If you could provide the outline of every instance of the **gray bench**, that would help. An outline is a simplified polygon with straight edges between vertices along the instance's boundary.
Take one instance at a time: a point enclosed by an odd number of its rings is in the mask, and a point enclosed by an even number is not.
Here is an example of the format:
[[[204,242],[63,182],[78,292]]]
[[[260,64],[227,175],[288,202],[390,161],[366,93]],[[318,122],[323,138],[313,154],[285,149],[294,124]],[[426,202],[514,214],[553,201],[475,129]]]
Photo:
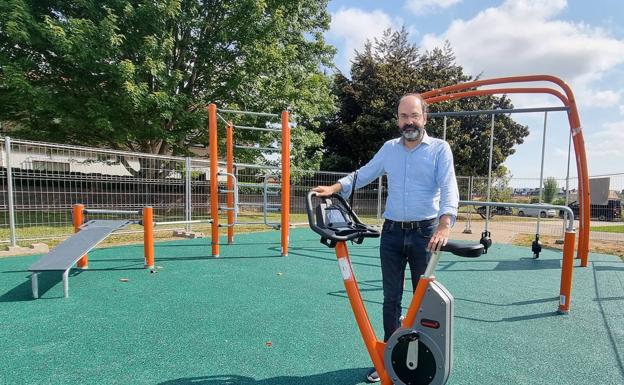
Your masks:
[[[136,222],[131,220],[90,220],[81,226],[81,230],[70,237],[42,257],[27,270],[32,272],[31,279],[33,297],[38,299],[38,274],[45,271],[63,271],[63,275],[64,297],[68,298],[68,275],[71,268],[82,256],[86,254],[113,232]]]

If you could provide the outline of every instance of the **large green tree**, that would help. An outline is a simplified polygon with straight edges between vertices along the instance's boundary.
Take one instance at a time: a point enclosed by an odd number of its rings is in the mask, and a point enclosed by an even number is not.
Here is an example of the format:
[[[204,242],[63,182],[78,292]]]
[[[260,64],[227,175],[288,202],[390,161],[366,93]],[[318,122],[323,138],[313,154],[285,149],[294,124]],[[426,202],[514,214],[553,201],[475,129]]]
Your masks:
[[[326,1],[282,0],[4,0],[0,6],[0,119],[12,122],[12,135],[37,140],[100,146],[162,154],[184,154],[191,143],[207,143],[205,105],[216,101],[218,107],[277,112],[288,107],[296,113],[298,124],[293,130],[294,162],[304,167],[318,165],[321,153],[308,147],[320,147],[321,139],[317,133],[305,129],[333,108],[329,79],[320,71],[321,65],[330,66],[334,50],[324,42],[323,34],[330,24]],[[238,138],[243,141],[274,142],[273,138],[257,132]],[[238,118],[237,123],[263,124],[257,121],[245,121]],[[246,161],[257,157],[248,153]]]
[[[386,31],[382,38],[369,41],[362,52],[357,52],[351,68],[350,79],[339,72],[334,78],[333,89],[338,99],[338,111],[321,129],[325,134],[325,154],[322,165],[323,169],[342,171],[352,170],[366,163],[386,141],[399,135],[396,123],[396,111],[401,95],[412,92],[421,92],[474,79],[465,73],[456,60],[449,44],[424,53],[408,41],[408,33],[403,29],[399,31]],[[491,115],[447,119],[447,137],[453,151],[458,175],[487,175],[488,165]],[[493,166],[495,171],[513,151],[513,146],[521,143],[528,134],[528,127],[515,123],[509,116],[498,115],[495,124],[495,135],[493,155]],[[430,112],[441,111],[466,111],[496,108],[511,108],[512,104],[507,97],[488,96],[438,103],[430,106]],[[443,118],[428,120],[427,130],[430,135],[442,138]]]

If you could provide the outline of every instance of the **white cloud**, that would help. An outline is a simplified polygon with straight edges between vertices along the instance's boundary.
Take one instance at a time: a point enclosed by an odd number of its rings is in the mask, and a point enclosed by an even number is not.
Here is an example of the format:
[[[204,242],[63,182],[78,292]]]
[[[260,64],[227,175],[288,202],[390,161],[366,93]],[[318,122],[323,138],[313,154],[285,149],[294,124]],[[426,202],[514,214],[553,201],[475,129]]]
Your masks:
[[[572,85],[574,92],[582,95],[581,102],[595,103],[599,100],[603,103],[611,105],[617,104],[620,99],[620,94],[614,91],[593,89],[592,83],[601,78],[614,67],[624,62],[624,41],[610,37],[604,30],[583,24],[560,20],[555,18],[567,5],[566,0],[508,0],[500,6],[486,9],[469,20],[454,20],[447,30],[438,36],[430,34],[423,37],[421,45],[428,50],[442,45],[445,39],[449,41],[456,54],[457,60],[469,74],[475,75],[483,72],[483,78],[528,74],[550,74],[561,78]]]
[[[620,114],[624,115],[624,104],[619,106],[619,110]]]
[[[555,147],[552,152],[551,155],[555,158],[563,159],[567,159],[568,154],[568,150],[559,147]]]
[[[585,106],[590,107],[594,107],[607,108],[617,106],[620,101],[621,97],[621,92],[617,91],[609,90],[597,90],[581,88],[576,96],[579,101],[579,104]]]
[[[418,15],[422,15],[437,9],[445,9],[457,4],[463,0],[408,0],[405,4],[405,8],[412,12],[413,14]]]
[[[595,132],[584,130],[585,140],[588,158],[593,161],[598,160],[608,160],[610,165],[620,165],[624,164],[624,152],[621,150],[624,143],[624,120],[604,124],[602,130]]]
[[[355,50],[361,51],[364,47],[366,41],[381,37],[386,29],[390,28],[397,29],[404,23],[399,19],[394,19],[384,12],[379,10],[374,10],[370,12],[364,11],[358,8],[342,8],[332,15],[332,19],[328,35],[329,37],[344,42],[343,47],[340,51],[336,61],[339,68],[344,72],[348,73],[350,68],[350,64],[355,55]]]

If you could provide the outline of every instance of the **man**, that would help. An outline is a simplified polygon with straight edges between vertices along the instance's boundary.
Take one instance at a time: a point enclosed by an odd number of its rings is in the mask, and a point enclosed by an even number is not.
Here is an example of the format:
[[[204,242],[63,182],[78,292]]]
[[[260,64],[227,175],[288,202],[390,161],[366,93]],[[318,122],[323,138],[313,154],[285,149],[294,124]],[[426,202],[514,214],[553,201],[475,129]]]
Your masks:
[[[406,264],[409,263],[413,290],[415,291],[419,277],[423,274],[432,251],[437,251],[448,242],[450,230],[456,219],[459,197],[451,149],[447,142],[427,136],[425,129],[427,118],[427,106],[420,94],[407,94],[400,99],[398,109],[398,125],[401,137],[387,141],[372,159],[358,171],[355,189],[365,186],[383,174],[387,174],[388,190],[380,248],[380,255],[384,298],[383,307],[384,341],[388,340],[400,324],[402,295]],[[349,197],[353,187],[353,173],[331,186],[318,186],[313,189],[319,196],[327,196],[336,193]],[[373,367],[367,375],[369,382],[379,382],[379,376]]]

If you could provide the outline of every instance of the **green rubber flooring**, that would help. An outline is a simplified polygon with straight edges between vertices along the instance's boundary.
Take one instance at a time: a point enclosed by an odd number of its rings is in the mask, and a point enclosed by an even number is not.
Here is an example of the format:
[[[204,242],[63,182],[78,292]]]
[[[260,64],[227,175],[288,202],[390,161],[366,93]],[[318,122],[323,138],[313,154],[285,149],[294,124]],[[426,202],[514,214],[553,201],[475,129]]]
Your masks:
[[[306,228],[292,231],[289,257],[280,257],[279,232],[238,235],[235,245],[222,245],[220,259],[210,259],[209,239],[184,240],[156,244],[157,274],[143,269],[142,245],[97,249],[91,253],[89,271],[72,271],[69,282],[70,297],[64,300],[59,274],[40,274],[40,299],[32,300],[28,268],[38,256],[0,259],[0,384],[61,384],[246,385],[360,385],[370,362],[351,312],[333,250],[320,244],[316,235]],[[496,244],[480,259],[466,259],[444,254],[436,276],[455,295],[454,366],[448,384],[492,385],[515,384],[624,384],[624,264],[615,256],[591,254],[589,268],[575,268],[571,314],[556,315],[560,277],[560,252],[545,250],[539,260],[533,260],[529,248]],[[373,326],[381,336],[381,287],[377,239],[349,246],[354,268]],[[404,304],[411,298],[408,284]]]

